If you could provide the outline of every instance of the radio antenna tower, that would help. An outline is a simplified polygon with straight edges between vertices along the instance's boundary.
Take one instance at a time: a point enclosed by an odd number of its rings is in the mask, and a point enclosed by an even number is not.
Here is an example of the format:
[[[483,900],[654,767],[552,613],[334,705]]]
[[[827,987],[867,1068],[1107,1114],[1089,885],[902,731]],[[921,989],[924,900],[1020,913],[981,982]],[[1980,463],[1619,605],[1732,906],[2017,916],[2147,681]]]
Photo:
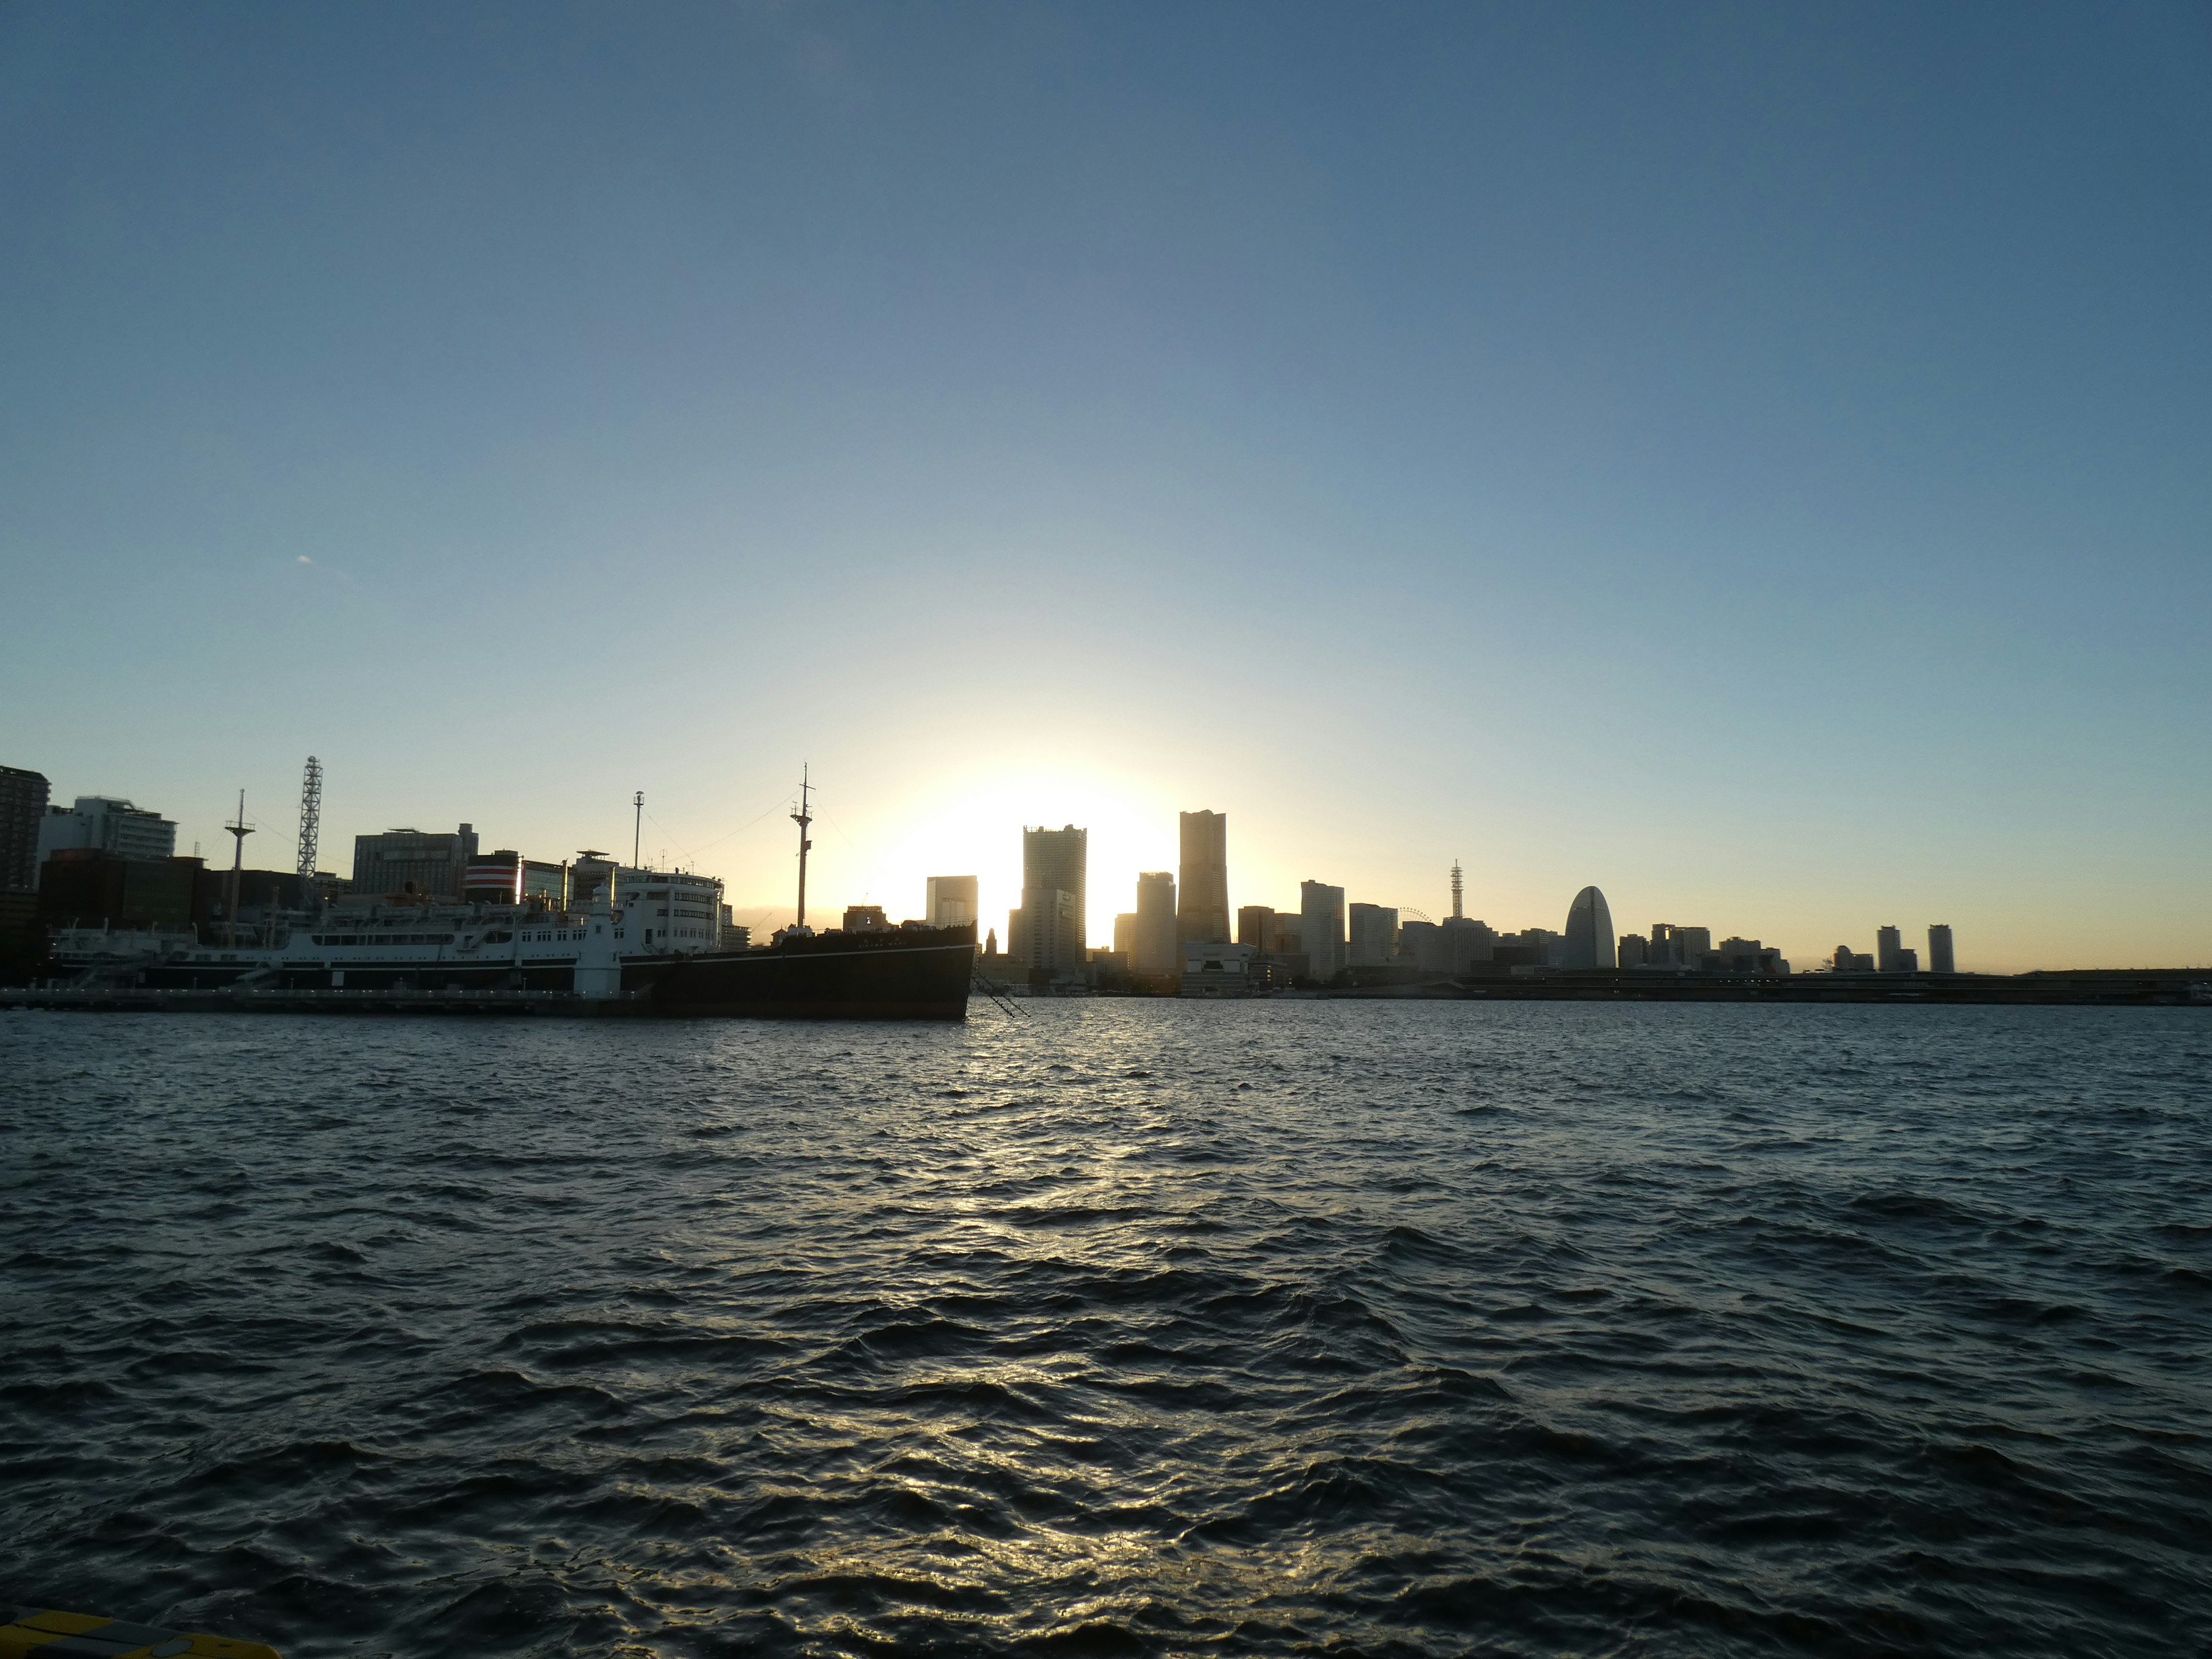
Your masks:
[[[297,874],[302,884],[301,904],[308,903],[308,887],[316,874],[319,860],[319,809],[323,772],[318,758],[311,755],[306,762],[300,807]]]
[[[1463,919],[1463,884],[1462,868],[1456,859],[1451,869],[1450,882],[1452,904],[1451,915],[1454,920]]]

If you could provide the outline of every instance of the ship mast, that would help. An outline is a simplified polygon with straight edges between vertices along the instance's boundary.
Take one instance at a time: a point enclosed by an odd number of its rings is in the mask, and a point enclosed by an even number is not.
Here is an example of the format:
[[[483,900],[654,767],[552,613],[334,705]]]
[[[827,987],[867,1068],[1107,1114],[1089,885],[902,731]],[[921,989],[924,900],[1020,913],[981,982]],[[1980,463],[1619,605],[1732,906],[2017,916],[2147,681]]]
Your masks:
[[[226,945],[234,950],[237,944],[237,918],[240,898],[243,839],[254,830],[246,824],[243,815],[243,790],[240,791],[237,822],[224,826],[234,837],[234,866],[229,875],[226,906]]]
[[[805,924],[805,902],[807,856],[811,846],[808,833],[812,821],[810,808],[810,769],[803,764],[801,800],[798,808],[789,815],[799,829],[798,892],[795,927],[803,928]]]

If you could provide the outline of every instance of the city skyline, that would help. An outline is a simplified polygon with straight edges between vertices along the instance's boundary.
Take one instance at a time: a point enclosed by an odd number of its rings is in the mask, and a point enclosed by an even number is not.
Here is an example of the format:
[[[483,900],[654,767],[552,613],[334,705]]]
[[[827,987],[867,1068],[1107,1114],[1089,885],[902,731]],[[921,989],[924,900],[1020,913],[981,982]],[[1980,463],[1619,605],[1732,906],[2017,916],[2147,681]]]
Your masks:
[[[2191,7],[1847,9],[1209,7],[1166,25],[1143,9],[912,11],[842,5],[568,18],[541,52],[535,18],[399,5],[374,12],[17,10],[7,21],[0,204],[21,256],[0,264],[0,586],[18,623],[0,659],[0,757],[77,794],[131,798],[217,855],[235,795],[283,841],[307,754],[331,768],[325,838],[462,823],[534,855],[629,845],[632,793],[647,795],[643,848],[724,876],[740,906],[787,903],[788,779],[808,760],[826,787],[815,877],[825,901],[918,908],[929,874],[975,871],[987,927],[1018,903],[1020,823],[1090,826],[1092,942],[1107,939],[1124,872],[1177,868],[1176,814],[1203,807],[1236,820],[1226,901],[1286,908],[1316,874],[1359,901],[1443,913],[1437,870],[1465,860],[1471,915],[1558,928],[1559,895],[1600,884],[1626,928],[1691,917],[1814,961],[1881,921],[1944,917],[1975,968],[2163,963],[2212,957],[2212,774],[2202,764],[2212,430],[2212,40]]]
[[[934,917],[939,885],[975,904],[979,939],[990,931],[1012,951],[1024,878],[1019,845],[1012,860],[1000,860],[993,873],[994,860],[969,859],[974,872],[948,877],[939,866],[915,880],[916,893],[910,900],[891,887],[863,886],[849,894],[822,886],[821,844],[817,838],[813,856],[810,908],[827,915],[852,905],[880,905],[892,919]],[[2197,965],[2202,958],[2175,958],[2171,961],[2089,962],[2057,956],[2021,961],[1998,961],[1974,949],[1971,936],[1966,958],[1960,963],[1952,956],[1954,924],[1936,921],[1898,923],[1841,916],[1828,943],[1777,943],[1769,948],[1802,971],[1830,964],[1838,946],[1867,957],[1870,964],[1889,964],[1886,951],[1899,947],[1899,929],[1905,940],[1925,939],[1928,951],[1907,945],[1905,952],[1927,969],[1939,960],[1965,971],[2008,973],[2039,968]],[[1455,857],[1449,866],[1430,872],[1431,890],[1382,896],[1340,883],[1327,884],[1340,911],[1339,966],[1358,963],[1351,912],[1387,910],[1394,931],[1400,914],[1438,921],[1453,915],[1462,873],[1462,860]],[[779,899],[761,890],[734,887],[711,854],[702,864],[662,830],[659,845],[648,833],[642,838],[647,866],[690,870],[726,882],[725,897],[739,921],[775,922],[788,919],[793,905],[790,894]],[[1556,932],[1569,927],[1587,890],[1601,890],[1597,908],[1604,909],[1603,881],[1575,888],[1566,905],[1552,907],[1565,923],[1545,913],[1540,895],[1529,894],[1526,884],[1498,884],[1492,892],[1516,891],[1536,905],[1528,914],[1498,908],[1491,914],[1482,909],[1483,884],[1466,884],[1466,915],[1504,934],[1534,927]],[[1085,948],[1115,948],[1117,919],[1135,903],[1143,870],[1109,871],[1103,886],[1094,872],[1078,878],[1090,890],[1085,895]],[[121,795],[62,790],[49,779],[54,811],[88,797],[108,807],[135,806],[134,817],[161,820],[165,832],[173,830],[175,853],[190,856],[196,839],[210,867],[228,867],[228,841],[220,848],[189,833],[186,820],[168,821],[160,809]],[[796,852],[781,808],[789,803],[782,798],[771,802],[748,823],[744,868],[757,872],[775,865],[779,843],[790,865],[787,875],[796,879]],[[453,838],[453,831],[422,823],[356,830],[340,823],[325,832],[320,868],[341,878],[354,874],[359,842],[383,837],[401,830],[441,841]],[[1236,913],[1249,907],[1263,907],[1291,918],[1300,915],[1302,890],[1316,884],[1310,874],[1287,884],[1287,894],[1255,883],[1249,890],[1241,884],[1234,855],[1219,872],[1229,893],[1230,935],[1234,936]],[[1169,839],[1180,854],[1190,849],[1193,821],[1201,823],[1201,845],[1219,849],[1225,841],[1228,814],[1207,810],[1177,809]],[[1688,929],[1708,942],[1748,930],[1761,933],[1758,916],[1739,915],[1742,903],[1724,900],[1711,912],[1729,916],[1726,922],[1700,923]],[[578,849],[552,850],[512,845],[513,838],[495,835],[460,820],[461,831],[488,851],[496,845],[532,860],[556,862],[574,859]],[[290,818],[247,811],[249,832],[274,831],[271,847],[289,848],[297,822],[297,804]],[[1086,868],[1091,862],[1089,827],[1070,822],[1063,831],[1017,825],[1018,842],[1042,834],[1049,841],[1073,831],[1083,843],[1078,862]],[[1160,874],[1167,884],[1167,927],[1179,934],[1188,910],[1182,902],[1172,865]],[[1615,940],[1628,938],[1646,906],[1613,919]],[[635,823],[662,829],[646,806],[633,808]],[[248,858],[248,868],[275,868],[284,862]],[[903,861],[919,869],[931,861],[909,851]],[[1904,907],[1876,903],[1886,918]],[[1434,908],[1417,902],[1421,897],[1437,901]],[[817,823],[836,822],[822,813]],[[1686,915],[1692,907],[1673,906]]]

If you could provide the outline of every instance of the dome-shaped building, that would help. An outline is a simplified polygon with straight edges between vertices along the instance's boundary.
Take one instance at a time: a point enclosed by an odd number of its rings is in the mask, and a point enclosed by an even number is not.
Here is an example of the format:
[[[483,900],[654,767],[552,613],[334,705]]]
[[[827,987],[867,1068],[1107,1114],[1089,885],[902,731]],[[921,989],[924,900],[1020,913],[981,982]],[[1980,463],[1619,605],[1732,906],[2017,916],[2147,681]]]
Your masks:
[[[1614,969],[1616,963],[1616,943],[1607,903],[1602,892],[1594,885],[1583,888],[1572,901],[1565,925],[1563,966],[1568,969]]]

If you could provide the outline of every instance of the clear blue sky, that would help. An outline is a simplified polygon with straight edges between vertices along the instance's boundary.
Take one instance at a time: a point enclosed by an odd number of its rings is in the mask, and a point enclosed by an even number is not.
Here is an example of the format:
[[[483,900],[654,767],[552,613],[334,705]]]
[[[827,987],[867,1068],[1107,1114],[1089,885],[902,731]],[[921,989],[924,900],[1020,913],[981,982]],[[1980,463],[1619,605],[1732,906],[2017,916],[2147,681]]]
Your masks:
[[[355,831],[462,820],[537,857],[627,844],[631,790],[649,794],[647,848],[724,875],[739,906],[786,899],[790,829],[775,810],[805,758],[826,789],[818,894],[918,911],[923,874],[981,870],[994,913],[1014,901],[1020,823],[1090,823],[1096,938],[1143,868],[1171,866],[1177,807],[1230,813],[1232,902],[1292,903],[1302,876],[1438,913],[1452,857],[1492,924],[1559,926],[1574,889],[1598,882],[1624,930],[1661,919],[1766,938],[1802,961],[1887,923],[1953,922],[1965,966],[2212,959],[2212,14],[2201,5],[1297,6],[0,6],[0,761],[161,808],[207,843],[240,786],[282,865],[303,756],[330,768],[324,866],[345,870]]]

